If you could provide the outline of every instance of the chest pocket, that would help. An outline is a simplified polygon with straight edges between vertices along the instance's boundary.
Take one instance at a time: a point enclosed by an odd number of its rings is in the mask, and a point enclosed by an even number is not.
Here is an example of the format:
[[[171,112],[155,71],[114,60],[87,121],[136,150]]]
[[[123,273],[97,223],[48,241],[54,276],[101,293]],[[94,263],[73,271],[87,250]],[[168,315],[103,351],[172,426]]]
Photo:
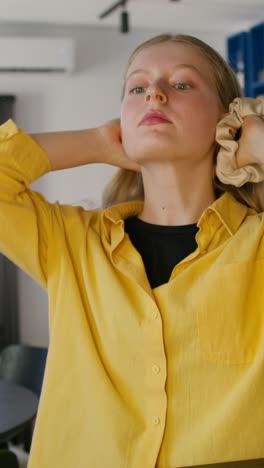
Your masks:
[[[216,267],[203,277],[199,297],[202,297],[196,308],[200,348],[203,356],[207,360],[229,365],[236,364],[244,364],[253,362],[260,351],[264,349],[264,263],[260,261],[224,265]]]

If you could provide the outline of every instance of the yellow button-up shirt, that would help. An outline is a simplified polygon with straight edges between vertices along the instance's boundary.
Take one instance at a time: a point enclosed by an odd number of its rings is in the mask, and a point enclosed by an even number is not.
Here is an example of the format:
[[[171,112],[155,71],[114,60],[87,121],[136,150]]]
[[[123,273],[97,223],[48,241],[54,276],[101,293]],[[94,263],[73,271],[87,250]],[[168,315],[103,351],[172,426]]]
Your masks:
[[[152,290],[149,284],[141,257],[124,231],[124,218],[140,213],[143,201],[125,203],[108,209],[87,211],[82,208],[47,202],[42,195],[29,189],[29,184],[51,169],[47,154],[25,133],[17,128],[11,120],[0,128],[0,250],[47,289],[49,298],[50,342],[46,371],[29,464],[30,468],[171,468],[264,457],[264,230],[263,213],[259,214],[236,201],[230,194],[224,194],[203,212],[198,222],[197,249],[175,267],[168,282]]]

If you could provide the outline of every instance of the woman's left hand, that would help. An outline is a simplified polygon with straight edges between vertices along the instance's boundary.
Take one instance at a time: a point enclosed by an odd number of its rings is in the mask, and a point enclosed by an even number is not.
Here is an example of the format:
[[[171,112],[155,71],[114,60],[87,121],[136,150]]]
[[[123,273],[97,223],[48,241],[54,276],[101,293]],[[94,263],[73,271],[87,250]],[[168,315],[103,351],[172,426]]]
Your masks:
[[[256,115],[247,115],[243,120],[241,137],[238,141],[238,149],[236,153],[236,159],[238,168],[248,165],[253,164],[259,164],[264,165],[264,120],[260,117]]]

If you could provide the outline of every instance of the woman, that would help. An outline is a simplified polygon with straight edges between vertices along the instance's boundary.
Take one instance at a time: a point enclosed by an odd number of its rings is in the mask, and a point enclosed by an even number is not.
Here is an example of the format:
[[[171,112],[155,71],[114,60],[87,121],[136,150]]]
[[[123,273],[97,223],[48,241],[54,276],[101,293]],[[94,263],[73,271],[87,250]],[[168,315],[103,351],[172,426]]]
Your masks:
[[[11,120],[1,127],[1,250],[49,291],[50,342],[47,366],[31,454],[29,468],[63,467],[94,468],[170,468],[263,458],[264,401],[262,396],[264,380],[264,297],[262,285],[264,270],[263,216],[259,188],[263,179],[263,154],[260,148],[264,141],[263,100],[239,99],[240,90],[234,75],[222,59],[207,45],[195,38],[165,35],[144,43],[133,54],[126,73],[120,118],[99,128],[74,132],[28,135],[17,129]],[[29,184],[46,172],[96,162],[108,163],[122,168],[105,194],[106,209],[87,211],[81,208],[48,203],[41,195],[28,189]],[[237,131],[243,122],[242,137],[236,143]]]

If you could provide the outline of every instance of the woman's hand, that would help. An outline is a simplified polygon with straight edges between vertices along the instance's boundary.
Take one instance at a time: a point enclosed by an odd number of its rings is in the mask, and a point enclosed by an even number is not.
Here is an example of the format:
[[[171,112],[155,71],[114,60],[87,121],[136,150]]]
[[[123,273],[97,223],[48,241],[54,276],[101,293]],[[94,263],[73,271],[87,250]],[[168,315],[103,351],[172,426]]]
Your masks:
[[[238,149],[236,153],[236,159],[238,168],[248,165],[253,164],[259,164],[264,165],[264,120],[260,116],[254,115],[249,115],[244,118],[242,128],[242,133],[240,138],[238,141]]]
[[[132,170],[137,172],[141,172],[141,167],[136,163],[128,159],[122,144],[121,134],[120,119],[116,119],[108,122],[102,126],[96,129],[97,133],[98,141],[98,154],[100,154],[100,162],[108,164],[122,168]]]

